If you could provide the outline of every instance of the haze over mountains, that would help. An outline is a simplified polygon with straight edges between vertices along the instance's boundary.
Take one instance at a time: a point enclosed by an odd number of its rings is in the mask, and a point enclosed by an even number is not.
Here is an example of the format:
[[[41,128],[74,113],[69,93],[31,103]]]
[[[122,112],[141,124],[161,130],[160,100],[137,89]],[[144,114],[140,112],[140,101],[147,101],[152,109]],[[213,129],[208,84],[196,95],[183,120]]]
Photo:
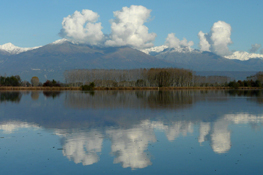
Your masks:
[[[10,43],[0,46],[0,75],[20,75],[23,80],[30,80],[32,76],[38,76],[42,82],[48,79],[55,79],[63,81],[63,74],[65,70],[80,69],[129,69],[140,68],[163,67],[175,67],[189,69],[200,72],[207,71],[262,71],[263,63],[262,55],[258,54],[246,54],[239,57],[238,53],[234,52],[233,56],[223,57],[211,52],[198,50],[187,47],[170,48],[165,45],[153,48],[141,50],[142,51],[125,46],[121,47],[106,47],[92,46],[85,44],[79,44],[63,39],[41,47],[27,48],[20,48],[15,46]],[[260,58],[255,58],[257,56]]]

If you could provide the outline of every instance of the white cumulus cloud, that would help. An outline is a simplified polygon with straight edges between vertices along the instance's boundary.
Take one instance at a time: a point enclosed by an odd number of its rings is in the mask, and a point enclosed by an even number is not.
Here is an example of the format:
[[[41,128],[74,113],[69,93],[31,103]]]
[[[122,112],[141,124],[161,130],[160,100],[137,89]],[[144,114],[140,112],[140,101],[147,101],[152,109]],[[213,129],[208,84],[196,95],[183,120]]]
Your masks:
[[[104,36],[103,32],[101,31],[102,29],[101,23],[97,23],[99,16],[98,14],[90,10],[85,9],[81,11],[83,12],[75,11],[73,15],[70,15],[64,18],[62,22],[62,28],[60,34],[63,38],[66,38],[72,41],[89,44],[92,45],[98,45],[103,40]]]
[[[201,31],[198,33],[198,35],[200,40],[199,45],[201,51],[210,51],[210,45],[206,38],[206,34]]]
[[[250,53],[254,53],[258,51],[261,46],[261,44],[253,44],[252,46],[251,44],[251,49],[249,51]]]
[[[174,33],[170,33],[170,35],[169,33],[166,39],[165,44],[166,45],[170,48],[179,48],[183,46],[184,47],[190,47],[194,45],[194,42],[193,41],[189,41],[188,43],[187,39],[183,38],[185,39],[181,40],[174,36],[176,35]]]
[[[139,6],[133,5],[129,7],[123,7],[122,10],[113,12],[114,14],[115,19],[111,21],[111,30],[112,30],[108,40],[105,43],[106,46],[131,46],[135,48],[144,48],[151,47],[153,46],[153,42],[156,38],[156,34],[154,33],[150,33],[148,32],[148,28],[144,25],[150,17],[151,10],[150,10],[143,6]]]
[[[231,25],[223,21],[219,21],[215,23],[214,23],[209,33],[203,33],[201,30],[198,35],[200,40],[199,47],[200,45],[200,50],[205,51],[210,51],[222,56],[230,55],[231,53],[231,51],[229,51],[228,45],[232,43],[231,38],[231,29],[232,31]],[[209,46],[209,50],[208,48]]]

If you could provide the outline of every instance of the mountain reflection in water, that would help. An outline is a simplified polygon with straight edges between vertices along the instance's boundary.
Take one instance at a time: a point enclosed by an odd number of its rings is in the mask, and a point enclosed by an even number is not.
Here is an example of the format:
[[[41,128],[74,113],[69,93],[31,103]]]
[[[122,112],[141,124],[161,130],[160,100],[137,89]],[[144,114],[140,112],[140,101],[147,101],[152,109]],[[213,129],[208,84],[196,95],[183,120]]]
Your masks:
[[[186,136],[195,132],[195,127],[198,127],[199,131],[197,140],[201,147],[205,141],[209,141],[213,151],[218,154],[227,153],[231,148],[231,132],[230,125],[246,124],[251,126],[254,129],[262,126],[263,122],[263,112],[256,112],[245,107],[252,102],[258,105],[262,105],[262,91],[188,91],[97,91],[93,94],[78,92],[42,92],[44,93],[36,92],[27,93],[15,92],[0,92],[0,96],[1,102],[20,102],[20,108],[15,111],[10,110],[13,107],[6,106],[4,114],[0,116],[0,129],[5,133],[12,133],[22,128],[42,128],[51,130],[60,137],[63,150],[63,155],[77,164],[90,165],[99,162],[104,140],[109,140],[111,144],[111,155],[114,156],[114,163],[120,163],[124,169],[128,167],[132,169],[144,168],[152,164],[151,153],[148,149],[150,145],[157,142],[156,131],[164,133],[168,141],[172,142],[181,136]],[[32,100],[28,100],[29,93]],[[51,100],[45,97],[53,97]]]

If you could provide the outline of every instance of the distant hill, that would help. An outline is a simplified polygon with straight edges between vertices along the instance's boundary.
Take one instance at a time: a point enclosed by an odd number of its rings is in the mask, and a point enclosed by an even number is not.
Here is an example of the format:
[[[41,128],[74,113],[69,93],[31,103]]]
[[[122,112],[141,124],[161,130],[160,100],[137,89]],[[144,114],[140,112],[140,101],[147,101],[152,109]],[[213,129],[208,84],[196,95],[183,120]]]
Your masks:
[[[255,58],[243,61],[225,58],[210,52],[201,52],[198,50],[184,48],[175,50],[176,49],[163,48],[148,51],[149,54],[127,47],[110,47],[106,48],[89,46],[84,44],[75,44],[65,40],[53,43],[40,47],[21,49],[11,44],[5,45],[10,47],[6,50],[0,49],[0,75],[20,75],[23,80],[29,80],[34,76],[38,76],[42,82],[48,79],[54,79],[64,81],[64,77],[63,74],[65,70],[80,69],[128,69],[141,68],[164,67],[173,67],[190,69],[196,72],[204,72],[208,73],[212,71],[213,76],[216,70],[221,76],[223,71],[263,71],[263,59]],[[236,73],[234,78],[237,77]]]
[[[258,58],[258,59],[254,58],[246,61],[242,61],[238,60],[230,59],[225,58],[210,52],[202,52],[195,50],[191,52],[174,52],[172,49],[168,50],[170,49],[162,51],[158,54],[154,53],[155,57],[161,60],[171,62],[178,67],[189,69],[196,71],[258,71],[263,70],[263,59]]]
[[[30,80],[32,76],[38,76],[42,82],[48,79],[57,79],[63,82],[63,74],[65,70],[78,69],[126,69],[139,68],[162,67],[167,67],[171,65],[168,63],[146,54],[138,50],[133,49],[128,47],[117,47],[103,48],[87,46],[88,45],[75,44],[68,42],[65,42],[57,44],[49,44],[40,48],[24,52],[18,54],[8,55],[4,55],[0,56],[0,74],[14,75],[17,74],[21,76],[23,80],[24,79]]]

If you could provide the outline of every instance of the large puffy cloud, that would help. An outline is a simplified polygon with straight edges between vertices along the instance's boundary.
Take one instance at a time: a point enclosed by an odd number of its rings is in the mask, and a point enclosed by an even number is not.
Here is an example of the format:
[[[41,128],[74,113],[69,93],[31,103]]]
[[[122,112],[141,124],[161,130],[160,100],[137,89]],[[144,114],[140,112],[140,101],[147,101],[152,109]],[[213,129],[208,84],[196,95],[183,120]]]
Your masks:
[[[206,38],[206,34],[201,31],[198,33],[198,35],[200,40],[199,45],[201,51],[210,51],[210,45]]]
[[[151,10],[148,9],[142,6],[137,6],[133,5],[129,7],[123,7],[122,10],[114,12],[115,19],[111,21],[111,29],[112,31],[109,37],[111,37],[105,43],[106,46],[127,46],[125,45],[131,46],[135,48],[141,48],[152,47],[153,45],[153,41],[155,40],[156,34],[154,33],[148,33],[148,29],[144,24],[148,20],[150,16]]]
[[[231,53],[231,51],[229,51],[228,45],[232,43],[231,38],[231,29],[232,31],[230,24],[227,23],[223,21],[219,21],[215,23],[214,24],[209,33],[203,33],[201,30],[198,35],[200,40],[199,47],[200,45],[200,50],[205,51],[210,51],[222,56],[230,55]]]
[[[169,33],[166,39],[165,44],[166,45],[170,48],[179,48],[183,46],[184,47],[190,47],[194,45],[193,41],[189,41],[188,43],[187,39],[184,38],[183,40],[179,40],[177,37],[176,38],[174,33],[170,33],[170,35]]]
[[[249,51],[250,53],[254,53],[258,51],[261,46],[261,44],[253,44],[252,46],[251,44],[251,49]]]
[[[193,41],[189,41],[188,43],[187,39],[183,38],[183,40],[178,39],[175,35],[174,33],[169,33],[167,37],[164,45],[154,47],[143,49],[141,49],[141,51],[147,54],[150,54],[150,52],[161,52],[168,48],[171,48],[178,52],[183,52],[183,50],[187,51],[191,51],[194,50],[194,49],[190,47],[194,45],[194,43]]]
[[[68,16],[63,19],[62,24],[63,29],[61,29],[60,36],[61,36],[75,42],[82,43],[84,43],[92,45],[98,45],[103,40],[104,36],[102,32],[102,28],[101,23],[96,23],[99,17],[99,15],[93,11],[85,9],[81,11],[83,12],[75,11],[73,15]]]

